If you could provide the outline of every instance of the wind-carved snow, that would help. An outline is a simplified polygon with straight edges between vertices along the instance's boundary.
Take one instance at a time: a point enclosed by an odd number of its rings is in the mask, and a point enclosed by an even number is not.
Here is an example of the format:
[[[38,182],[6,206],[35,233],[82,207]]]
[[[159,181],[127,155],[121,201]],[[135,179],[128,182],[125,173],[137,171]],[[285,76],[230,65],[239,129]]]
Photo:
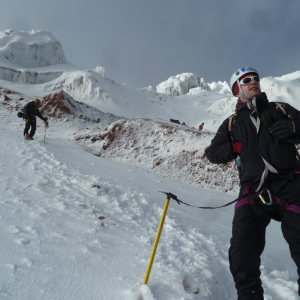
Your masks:
[[[153,103],[155,103],[166,102],[169,98],[170,100],[170,96],[165,94],[166,93],[155,92],[152,87],[153,86],[149,86],[141,89],[139,90],[143,93],[146,94],[147,98],[152,98],[152,100],[149,100]]]
[[[210,86],[211,91],[215,91],[221,94],[229,94],[231,95],[232,93],[229,86],[227,82],[224,81],[224,82],[219,81],[217,82],[208,83],[209,88]]]
[[[37,30],[32,30],[31,32],[8,30],[0,32],[0,54],[6,58],[9,61],[19,66],[27,68],[45,67],[52,65],[65,63],[66,61],[63,49],[60,43],[51,33]]]
[[[209,86],[206,83],[203,78],[199,78],[196,74],[190,73],[184,73],[174,76],[170,77],[168,80],[163,82],[156,86],[157,93],[158,92],[167,94],[171,96],[178,96],[187,94],[190,90],[191,89],[195,88],[199,88],[202,90],[210,90]]]
[[[90,99],[103,102],[109,105],[122,105],[122,101],[119,101],[106,93],[103,88],[112,85],[116,88],[120,85],[112,80],[104,76],[104,68],[98,67],[94,70],[66,72],[65,72],[58,78],[46,84],[46,88],[54,90],[62,90],[62,89],[66,91],[75,98],[83,100]]]
[[[211,106],[207,109],[207,113],[211,113],[225,115],[231,114],[234,112],[236,104],[236,98],[232,97],[226,97],[216,102]]]

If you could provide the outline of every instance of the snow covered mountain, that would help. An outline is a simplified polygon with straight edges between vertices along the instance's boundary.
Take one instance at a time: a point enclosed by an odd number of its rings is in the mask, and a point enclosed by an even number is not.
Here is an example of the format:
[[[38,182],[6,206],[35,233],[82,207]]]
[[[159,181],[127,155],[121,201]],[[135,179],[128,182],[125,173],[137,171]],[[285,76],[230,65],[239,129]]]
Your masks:
[[[50,33],[40,31],[20,32],[10,30],[0,33],[0,162],[1,251],[0,299],[81,299],[170,300],[176,299],[231,300],[237,297],[229,271],[227,251],[231,234],[232,206],[213,211],[194,209],[171,201],[148,285],[142,285],[166,196],[158,191],[173,192],[180,199],[196,206],[219,206],[234,199],[238,188],[237,172],[233,163],[217,166],[209,163],[204,153],[221,122],[233,112],[236,100],[230,93],[227,82],[216,82],[188,87],[184,94],[175,97],[149,88],[131,88],[106,77],[104,68],[97,67],[93,70],[82,70],[66,60],[62,46]],[[268,242],[262,258],[262,278],[267,300],[297,299],[296,269],[290,257],[288,247],[280,234],[280,224],[272,222],[268,229]],[[280,77],[262,78],[262,88],[272,101],[285,101],[300,109],[299,98],[300,71]],[[46,130],[39,119],[35,141],[24,141],[23,136],[24,122],[16,116],[18,110],[36,97],[42,100],[41,114],[49,117],[50,128]],[[172,123],[169,119],[184,121],[188,126]],[[198,125],[205,122],[204,130],[198,131]]]

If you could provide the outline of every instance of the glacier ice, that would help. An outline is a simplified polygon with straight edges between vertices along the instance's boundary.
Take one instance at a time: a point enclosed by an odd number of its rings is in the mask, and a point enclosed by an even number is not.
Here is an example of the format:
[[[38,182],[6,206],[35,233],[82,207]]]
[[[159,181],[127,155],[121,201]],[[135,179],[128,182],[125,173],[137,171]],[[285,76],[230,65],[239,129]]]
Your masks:
[[[20,84],[40,84],[48,82],[53,80],[61,76],[63,72],[61,71],[38,72],[27,70],[15,70],[7,68],[1,67],[0,68],[0,79],[3,80],[9,81]]]
[[[37,30],[28,32],[8,30],[4,32],[0,32],[0,55],[8,61],[18,66],[29,68],[44,67],[52,65],[65,63],[66,61],[63,49],[61,44],[51,33]]]

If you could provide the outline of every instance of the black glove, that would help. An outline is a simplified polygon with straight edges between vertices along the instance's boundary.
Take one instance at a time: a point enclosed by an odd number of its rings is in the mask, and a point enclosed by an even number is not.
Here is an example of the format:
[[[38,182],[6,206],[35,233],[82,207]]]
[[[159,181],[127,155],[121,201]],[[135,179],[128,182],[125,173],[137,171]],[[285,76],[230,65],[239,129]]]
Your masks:
[[[268,129],[272,135],[273,135],[279,139],[280,141],[294,137],[300,134],[300,124],[295,120],[288,119],[284,119],[278,121],[270,127]]]
[[[272,118],[268,112],[269,111],[264,111],[261,115],[261,120],[267,129],[269,129],[269,127],[270,127],[275,123],[275,119]]]
[[[300,136],[296,136],[286,139],[282,140],[283,142],[287,142],[294,145],[299,144],[300,144]]]

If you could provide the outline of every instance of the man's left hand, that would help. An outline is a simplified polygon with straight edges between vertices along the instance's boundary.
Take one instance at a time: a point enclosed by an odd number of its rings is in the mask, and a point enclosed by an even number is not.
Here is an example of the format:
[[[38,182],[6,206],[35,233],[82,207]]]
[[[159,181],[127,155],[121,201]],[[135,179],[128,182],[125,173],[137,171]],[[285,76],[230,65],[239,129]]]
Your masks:
[[[275,123],[270,127],[268,129],[270,132],[272,134],[280,140],[288,139],[294,136],[299,135],[300,131],[300,126],[298,122],[294,120],[286,119],[282,119],[284,120],[280,120]]]

